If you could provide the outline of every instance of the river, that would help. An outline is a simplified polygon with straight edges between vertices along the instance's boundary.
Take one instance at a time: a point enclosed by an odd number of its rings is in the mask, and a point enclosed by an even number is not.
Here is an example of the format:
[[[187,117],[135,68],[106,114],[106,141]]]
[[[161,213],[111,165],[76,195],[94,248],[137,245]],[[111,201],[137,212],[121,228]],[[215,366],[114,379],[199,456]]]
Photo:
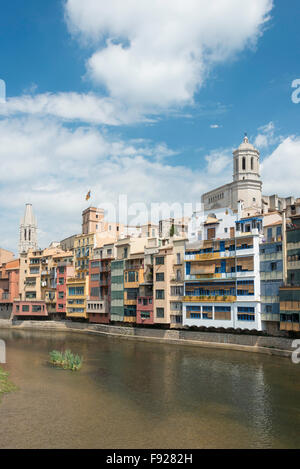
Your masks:
[[[107,449],[146,448],[174,449],[195,448],[296,448],[300,446],[300,365],[293,364],[289,359],[250,353],[154,343],[135,342],[117,338],[60,332],[19,331],[0,329],[0,339],[5,340],[7,349],[7,363],[2,367],[10,373],[10,380],[19,387],[18,391],[4,396],[0,405],[0,448],[103,448]],[[53,368],[47,364],[48,354],[53,349],[63,350],[68,348],[84,356],[84,363],[80,372],[72,372]]]

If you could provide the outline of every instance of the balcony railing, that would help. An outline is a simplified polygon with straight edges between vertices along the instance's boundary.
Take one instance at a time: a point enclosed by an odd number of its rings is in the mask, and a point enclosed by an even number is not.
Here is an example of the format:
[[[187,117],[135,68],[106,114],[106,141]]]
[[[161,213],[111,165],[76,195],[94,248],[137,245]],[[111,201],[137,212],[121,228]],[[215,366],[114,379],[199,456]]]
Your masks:
[[[213,302],[211,303],[218,302],[234,302],[238,299],[237,298],[236,296],[184,296],[183,298],[183,302]]]

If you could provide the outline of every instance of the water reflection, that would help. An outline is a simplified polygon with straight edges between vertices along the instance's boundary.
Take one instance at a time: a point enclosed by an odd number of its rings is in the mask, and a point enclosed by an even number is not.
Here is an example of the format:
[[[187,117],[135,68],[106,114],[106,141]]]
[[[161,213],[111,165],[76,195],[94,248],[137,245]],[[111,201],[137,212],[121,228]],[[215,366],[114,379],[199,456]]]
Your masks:
[[[6,339],[8,360],[7,368],[21,391],[5,398],[0,409],[0,421],[6,424],[0,427],[0,447],[11,447],[130,448],[134,447],[163,448],[199,448],[298,447],[300,442],[299,396],[300,382],[298,368],[286,359],[230,351],[182,347],[152,343],[144,343],[91,335],[47,332],[0,330],[0,338]],[[80,373],[71,373],[53,369],[46,364],[48,352],[54,349],[60,350],[67,348],[84,356],[84,365]]]

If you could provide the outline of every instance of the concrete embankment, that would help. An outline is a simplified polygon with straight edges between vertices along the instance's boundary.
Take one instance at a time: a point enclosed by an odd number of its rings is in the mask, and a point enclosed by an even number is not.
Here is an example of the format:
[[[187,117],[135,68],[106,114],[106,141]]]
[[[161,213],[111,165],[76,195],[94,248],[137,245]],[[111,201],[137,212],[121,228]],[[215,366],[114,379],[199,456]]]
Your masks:
[[[0,328],[9,328],[15,330],[34,330],[55,331],[96,334],[101,335],[105,335],[123,339],[165,343],[170,344],[210,348],[227,349],[239,351],[252,352],[286,357],[290,357],[293,350],[292,345],[293,340],[288,338],[230,334],[213,332],[202,332],[183,330],[167,330],[144,328],[123,327],[110,325],[96,325],[84,323],[76,323],[69,321],[63,321],[59,322],[51,321],[13,321],[0,319]]]

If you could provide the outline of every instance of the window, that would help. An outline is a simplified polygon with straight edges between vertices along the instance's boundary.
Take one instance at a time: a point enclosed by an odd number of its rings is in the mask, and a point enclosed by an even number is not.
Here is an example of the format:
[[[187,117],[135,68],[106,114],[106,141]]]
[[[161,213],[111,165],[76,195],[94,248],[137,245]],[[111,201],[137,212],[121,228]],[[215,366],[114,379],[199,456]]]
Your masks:
[[[92,288],[91,289],[91,296],[94,297],[100,297],[100,288],[98,287],[94,287]]]
[[[91,274],[91,281],[100,281],[100,275],[98,274]]]
[[[251,170],[255,169],[254,168],[254,159],[252,156],[251,161]]]
[[[271,241],[272,237],[272,228],[268,228],[267,233],[268,242],[269,241]]]
[[[59,278],[59,285],[64,285],[64,278]]]
[[[134,271],[127,271],[129,272],[125,272],[125,281],[128,282],[132,283],[133,282],[138,282],[138,272]]]
[[[183,287],[181,286],[172,286],[171,289],[171,296],[182,296],[183,294]]]
[[[30,274],[39,274],[40,269],[38,268],[40,267],[33,267],[35,268],[30,268]]]
[[[181,262],[181,257],[180,253],[177,253],[177,264],[180,264]]]
[[[25,312],[29,312],[29,305],[23,305],[22,307],[22,311]]]
[[[156,273],[156,280],[157,282],[161,282],[164,281],[164,273]]]
[[[277,269],[277,262],[272,262],[271,265],[271,271],[276,271]]]
[[[241,321],[255,321],[255,308],[253,307],[238,307],[238,320]]]
[[[156,290],[156,299],[165,299],[165,291],[163,290]]]
[[[36,297],[36,292],[26,292],[26,299],[35,299]]]
[[[164,308],[156,308],[156,314],[157,318],[164,318]]]
[[[156,257],[156,265],[164,265],[164,257]]]
[[[150,312],[142,312],[141,314],[141,318],[144,319],[150,319]]]
[[[40,305],[33,305],[32,308],[32,312],[34,313],[43,311],[42,310],[42,309]]]
[[[244,156],[242,159],[242,169],[245,170],[246,170],[246,159]]]

